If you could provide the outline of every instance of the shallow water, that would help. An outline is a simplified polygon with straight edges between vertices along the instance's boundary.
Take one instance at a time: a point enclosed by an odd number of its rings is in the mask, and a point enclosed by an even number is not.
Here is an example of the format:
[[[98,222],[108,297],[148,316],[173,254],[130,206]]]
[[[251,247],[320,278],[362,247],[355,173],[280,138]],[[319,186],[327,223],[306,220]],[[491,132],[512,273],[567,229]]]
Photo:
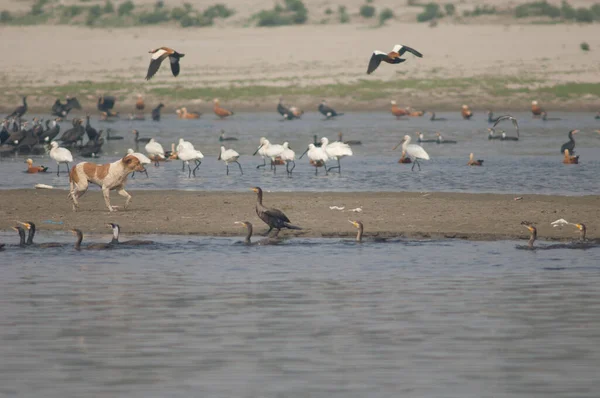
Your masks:
[[[92,125],[98,129],[112,128],[114,135],[126,136],[123,141],[106,141],[103,155],[97,162],[113,161],[124,154],[127,148],[135,148],[131,128],[137,128],[143,137],[156,137],[166,150],[181,137],[192,142],[206,156],[195,177],[189,180],[187,171],[181,172],[181,162],[176,161],[150,168],[150,179],[142,175],[128,182],[128,189],[239,190],[246,190],[248,186],[258,185],[266,189],[285,191],[426,191],[554,194],[569,195],[597,194],[600,181],[600,134],[594,132],[600,125],[592,113],[554,113],[550,116],[562,119],[544,122],[532,119],[530,113],[514,113],[521,126],[521,139],[517,142],[488,141],[486,129],[490,126],[482,112],[472,121],[461,120],[458,113],[437,113],[438,117],[447,118],[446,122],[432,122],[426,117],[396,121],[389,113],[348,113],[334,120],[324,121],[319,113],[308,113],[300,120],[282,122],[277,113],[239,113],[229,120],[217,121],[211,113],[197,120],[180,120],[167,114],[161,122],[120,120],[115,122],[92,121]],[[298,160],[292,179],[286,177],[285,168],[280,166],[276,176],[267,170],[257,170],[256,165],[262,163],[259,157],[252,156],[261,135],[276,143],[288,141],[299,157],[315,134],[336,140],[338,131],[343,131],[345,140],[361,140],[363,145],[353,147],[354,156],[342,159],[342,174],[322,175],[323,168],[316,177],[307,159]],[[405,133],[413,134],[417,130],[424,131],[427,138],[435,138],[435,131],[442,131],[445,138],[457,140],[457,145],[422,144],[433,159],[422,162],[421,173],[410,171],[412,165],[398,164],[399,150],[391,151]],[[23,174],[25,156],[0,159],[0,189],[31,187],[39,182],[66,189],[68,183],[66,175],[59,178],[54,174],[42,175]],[[225,165],[217,159],[219,145],[218,136],[221,129],[240,140],[224,144],[239,151],[244,174],[240,176],[236,165],[231,165],[229,178],[225,176]],[[568,131],[575,128],[582,130],[576,137],[576,153],[581,156],[579,165],[563,165],[559,149],[566,140]],[[466,167],[469,152],[474,152],[476,158],[485,160],[484,167]],[[38,163],[49,165],[53,172],[57,169],[48,156],[33,159]],[[509,134],[514,135],[510,122],[500,125]],[[71,124],[63,123],[62,132]],[[143,143],[138,150],[144,151]]]
[[[600,249],[520,251],[514,246],[525,242],[407,241],[357,244],[339,239],[291,239],[279,246],[251,247],[235,244],[236,238],[144,236],[160,243],[152,247],[76,252],[70,247],[46,250],[11,247],[1,254],[0,281],[0,341],[0,396],[97,397],[357,397],[597,397],[600,354]],[[73,242],[71,235],[40,232],[36,240]],[[0,231],[0,241],[13,243],[16,235]],[[109,236],[90,236],[89,241],[109,241]]]

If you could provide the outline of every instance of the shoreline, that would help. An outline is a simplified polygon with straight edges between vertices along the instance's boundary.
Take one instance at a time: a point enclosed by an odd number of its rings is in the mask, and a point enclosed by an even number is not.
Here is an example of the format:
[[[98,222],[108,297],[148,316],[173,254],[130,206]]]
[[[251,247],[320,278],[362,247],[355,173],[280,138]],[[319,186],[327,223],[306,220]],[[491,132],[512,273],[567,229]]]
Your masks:
[[[351,237],[356,235],[356,229],[349,223],[348,219],[364,221],[365,236],[389,237],[484,240],[526,239],[529,232],[519,224],[524,220],[533,222],[538,226],[538,240],[572,240],[578,238],[579,232],[572,226],[553,228],[549,223],[561,217],[571,222],[586,223],[588,239],[600,239],[600,195],[581,196],[482,194],[467,193],[365,192],[264,192],[264,205],[282,210],[294,224],[304,228],[299,231],[282,230],[281,236],[324,237]],[[251,192],[179,191],[129,191],[133,198],[128,210],[109,213],[104,204],[101,192],[94,187],[80,199],[80,211],[73,212],[65,190],[18,189],[1,191],[4,205],[0,210],[0,230],[9,230],[17,221],[34,221],[39,232],[58,231],[79,228],[85,233],[110,234],[105,223],[114,222],[121,226],[123,236],[134,234],[155,234],[225,236],[242,236],[245,231],[234,221],[249,221],[254,224],[256,235],[266,232],[267,227],[255,214],[256,195]],[[359,213],[329,209],[329,206],[345,206],[346,210],[360,207],[364,210]],[[123,206],[124,199],[111,191],[111,204]],[[45,219],[64,224],[45,224]],[[515,196],[523,196],[522,200],[514,201]]]

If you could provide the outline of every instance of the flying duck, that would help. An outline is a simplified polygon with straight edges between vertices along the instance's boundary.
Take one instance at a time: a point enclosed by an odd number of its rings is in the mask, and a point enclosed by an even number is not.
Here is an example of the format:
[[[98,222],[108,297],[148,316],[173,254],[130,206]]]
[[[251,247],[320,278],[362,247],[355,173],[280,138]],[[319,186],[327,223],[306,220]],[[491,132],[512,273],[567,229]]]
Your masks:
[[[423,56],[421,53],[409,47],[398,44],[394,46],[392,51],[388,53],[383,52],[378,50],[374,51],[370,59],[367,71],[367,74],[370,74],[376,70],[382,61],[391,64],[397,64],[406,61],[406,59],[400,58],[407,51],[418,57],[422,58]]]
[[[185,55],[167,47],[161,47],[148,52],[154,55],[152,55],[146,78],[146,80],[150,80],[154,76],[158,70],[163,60],[168,57],[171,65],[172,74],[176,77],[180,73],[179,59]]]

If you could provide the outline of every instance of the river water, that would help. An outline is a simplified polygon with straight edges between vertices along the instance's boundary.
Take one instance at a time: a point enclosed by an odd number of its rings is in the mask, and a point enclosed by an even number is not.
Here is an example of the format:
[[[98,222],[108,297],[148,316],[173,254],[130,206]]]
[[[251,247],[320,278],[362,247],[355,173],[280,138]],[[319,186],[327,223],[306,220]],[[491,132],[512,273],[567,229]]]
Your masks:
[[[114,135],[125,136],[124,140],[106,142],[103,154],[96,162],[114,161],[135,145],[131,129],[139,129],[141,137],[154,137],[168,150],[180,137],[190,141],[206,156],[195,178],[188,178],[188,172],[181,172],[181,162],[176,161],[150,168],[150,178],[141,177],[129,181],[127,189],[238,190],[257,185],[270,190],[291,191],[423,191],[556,194],[567,195],[597,194],[600,183],[600,135],[594,131],[600,128],[600,122],[590,113],[555,113],[550,116],[561,120],[534,120],[529,113],[514,113],[521,125],[521,138],[518,142],[487,139],[488,120],[481,112],[471,121],[461,120],[458,113],[438,113],[437,117],[448,120],[433,123],[426,117],[397,120],[388,113],[367,112],[349,113],[334,120],[326,121],[317,113],[306,113],[301,120],[282,122],[278,114],[272,113],[241,113],[228,120],[218,120],[211,114],[196,120],[180,120],[170,115],[164,116],[162,122],[120,120],[113,122],[92,121],[92,125],[99,129],[111,128]],[[277,143],[288,141],[299,157],[315,134],[335,140],[339,131],[343,131],[345,140],[361,140],[363,145],[353,146],[354,156],[342,159],[342,175],[332,172],[329,176],[315,175],[306,158],[298,161],[292,178],[287,178],[283,167],[274,175],[268,170],[257,170],[256,165],[263,163],[258,156],[252,156],[262,135]],[[25,155],[0,159],[0,188],[28,188],[40,182],[60,188],[68,188],[66,175],[59,178],[53,173],[45,175],[23,175]],[[397,163],[401,151],[392,149],[405,134],[413,134],[422,130],[427,138],[434,139],[436,131],[441,131],[446,139],[458,140],[456,145],[422,144],[432,159],[422,162],[422,172],[410,172],[411,165]],[[225,165],[217,159],[220,143],[218,139],[220,130],[240,140],[224,143],[239,152],[244,175],[240,175],[236,165],[232,165],[229,176],[225,177]],[[576,128],[583,131],[576,135],[576,153],[581,156],[579,165],[563,165],[559,147],[567,140],[568,131]],[[470,151],[479,159],[484,159],[484,167],[466,167]],[[54,172],[57,166],[46,156],[34,157],[35,164],[46,164]],[[508,120],[500,126],[510,135],[515,135]],[[62,132],[69,128],[70,123],[63,123]],[[138,149],[144,151],[144,143]]]
[[[278,246],[246,246],[236,243],[240,238],[161,236],[140,236],[158,242],[144,248],[122,247],[105,251],[74,251],[71,246],[53,249],[23,249],[11,246],[1,253],[0,282],[0,397],[75,397],[337,397],[344,398],[385,397],[597,397],[599,388],[600,336],[600,247],[587,250],[518,250],[514,241],[483,242],[398,240],[387,243],[357,243],[338,239],[291,239]],[[73,242],[69,234],[40,232],[37,241]],[[15,233],[0,232],[2,242],[15,242]],[[109,236],[86,236],[83,241],[109,241]]]

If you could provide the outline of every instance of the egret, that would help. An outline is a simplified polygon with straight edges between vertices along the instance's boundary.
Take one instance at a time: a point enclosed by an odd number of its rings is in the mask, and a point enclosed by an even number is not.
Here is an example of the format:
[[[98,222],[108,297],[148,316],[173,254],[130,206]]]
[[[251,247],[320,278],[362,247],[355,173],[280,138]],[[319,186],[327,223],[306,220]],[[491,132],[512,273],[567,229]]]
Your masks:
[[[139,160],[142,165],[151,164],[152,162],[148,157],[143,154],[138,152],[134,152],[134,150],[130,148],[127,150],[127,154],[135,156]],[[148,175],[146,170],[144,167],[144,171],[147,177],[148,177]],[[135,170],[132,174],[132,178],[134,178]]]
[[[164,151],[164,150],[161,144],[157,142],[156,142],[153,137],[145,146],[145,148],[146,152],[150,155],[149,157],[154,160],[154,166],[158,166],[159,159],[165,160]]]
[[[67,167],[67,174],[69,174],[69,163],[74,161],[71,153],[68,149],[59,147],[58,143],[55,141],[51,141],[51,149],[49,154],[52,159],[57,162],[57,176],[59,176],[59,167],[60,163],[65,163]]]
[[[178,150],[178,155],[179,159],[183,161],[188,167],[188,179],[192,173],[195,177],[195,172],[201,164],[201,159],[204,158],[203,154],[192,146],[193,147],[184,146],[182,150]],[[192,170],[190,167],[189,163],[191,160],[195,161],[196,167]]]
[[[289,144],[288,142],[284,142],[283,147],[284,149],[280,156],[281,160],[285,162],[286,164],[286,171],[289,176],[291,176],[292,172],[295,167],[295,152],[291,149],[289,148]],[[292,167],[293,168],[289,169],[289,164],[292,163]]]
[[[193,145],[188,141],[186,141],[181,138],[180,137],[178,144],[176,148],[176,150],[178,154],[184,150],[186,149],[191,150],[193,151],[194,149]],[[187,161],[183,161],[182,164],[182,170],[183,172]],[[187,163],[188,165],[189,167],[189,163]],[[184,159],[179,158],[182,160]]]
[[[314,143],[309,144],[307,150],[300,156],[300,160],[306,153],[308,157],[311,165],[315,166],[315,176],[318,172],[318,167],[324,167],[327,175],[328,171],[327,168],[326,163],[329,158],[324,148],[320,147],[316,147]]]
[[[228,175],[229,171],[228,167],[229,163],[237,163],[241,174],[243,175],[243,172],[241,166],[238,161],[237,161],[239,157],[239,153],[232,149],[227,149],[226,150],[224,146],[221,146],[219,155],[218,160],[222,160],[225,162],[227,171],[226,174]]]
[[[407,156],[413,160],[413,165],[411,169],[413,172],[415,165],[418,165],[420,171],[421,170],[420,166],[419,159],[427,160],[431,159],[427,153],[420,145],[410,144],[411,138],[409,135],[405,135],[402,141],[392,149],[394,150],[401,145],[402,147],[402,151],[406,153]]]
[[[328,168],[327,172],[333,169],[337,168],[341,175],[341,169],[340,158],[347,156],[352,156],[353,154],[351,147],[347,144],[337,141],[329,144],[329,141],[325,136],[321,139],[322,147],[325,151],[328,157],[329,158],[333,158],[337,160],[338,165]]]

